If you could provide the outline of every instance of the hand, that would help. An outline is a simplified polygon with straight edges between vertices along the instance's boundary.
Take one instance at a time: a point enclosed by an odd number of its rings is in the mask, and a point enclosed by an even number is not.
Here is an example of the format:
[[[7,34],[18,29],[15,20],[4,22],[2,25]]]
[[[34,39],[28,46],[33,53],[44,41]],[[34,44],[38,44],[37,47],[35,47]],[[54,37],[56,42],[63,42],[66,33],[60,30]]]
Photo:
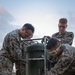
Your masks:
[[[48,42],[51,37],[49,36],[44,36],[42,39],[41,43],[42,41],[42,43],[45,42],[44,40],[46,39],[46,44]]]
[[[50,39],[52,37],[48,36],[44,36],[43,38],[47,38]]]

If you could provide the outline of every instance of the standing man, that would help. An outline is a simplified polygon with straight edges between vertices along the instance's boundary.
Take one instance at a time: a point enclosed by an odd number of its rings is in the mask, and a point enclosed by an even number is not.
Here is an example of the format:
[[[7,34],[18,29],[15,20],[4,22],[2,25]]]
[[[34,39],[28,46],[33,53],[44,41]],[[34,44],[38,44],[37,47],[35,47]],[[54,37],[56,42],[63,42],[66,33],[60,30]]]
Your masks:
[[[48,51],[49,54],[53,56],[53,57],[58,59],[56,64],[53,66],[55,67],[53,67],[49,70],[48,75],[75,75],[75,47],[73,47],[68,44],[64,44],[60,45],[60,41],[58,39],[52,38],[48,41],[48,42],[46,47]]]
[[[22,51],[21,38],[24,39],[28,39],[32,38],[34,32],[34,28],[31,24],[27,23],[26,24],[25,23],[21,29],[17,29],[9,33],[5,36],[2,48],[0,51],[0,75],[12,75],[13,63],[19,64],[18,63],[17,61],[21,59],[22,59]]]
[[[58,23],[59,32],[53,34],[52,37],[57,38],[62,42],[60,43],[66,43],[70,45],[72,45],[74,36],[74,34],[75,33],[66,31],[67,25],[68,27],[67,23],[67,19],[66,18],[62,18],[60,19],[59,20],[59,25]]]

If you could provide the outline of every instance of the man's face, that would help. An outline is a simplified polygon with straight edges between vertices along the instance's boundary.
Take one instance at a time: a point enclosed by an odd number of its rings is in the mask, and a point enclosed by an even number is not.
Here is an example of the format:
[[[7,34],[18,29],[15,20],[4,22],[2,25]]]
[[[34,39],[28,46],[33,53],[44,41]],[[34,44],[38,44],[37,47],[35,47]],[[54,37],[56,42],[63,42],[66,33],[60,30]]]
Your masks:
[[[60,49],[60,44],[58,47],[58,45],[48,50],[48,53],[54,57],[56,57],[56,56]]]
[[[33,37],[33,34],[31,30],[30,30],[24,29],[26,30],[22,30],[22,32],[21,37],[25,39],[29,39]]]
[[[59,34],[60,32],[61,34],[65,32],[67,27],[67,24],[65,24],[59,23],[58,26],[59,30]]]

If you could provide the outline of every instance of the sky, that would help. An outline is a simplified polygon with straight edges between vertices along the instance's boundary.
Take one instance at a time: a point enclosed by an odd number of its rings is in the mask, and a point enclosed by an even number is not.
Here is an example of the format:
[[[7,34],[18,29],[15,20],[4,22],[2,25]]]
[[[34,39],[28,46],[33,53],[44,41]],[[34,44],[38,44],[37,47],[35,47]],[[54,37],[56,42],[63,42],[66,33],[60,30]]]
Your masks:
[[[5,35],[11,31],[17,29],[21,28],[25,23],[31,23],[35,28],[35,32],[33,38],[42,38],[44,36],[52,36],[53,33],[58,32],[58,23],[59,19],[63,17],[68,19],[68,24],[67,31],[72,31],[75,35],[75,24],[74,26],[75,22],[75,0],[0,0],[0,48],[1,48],[3,41]],[[75,39],[74,37],[73,46],[75,46]]]

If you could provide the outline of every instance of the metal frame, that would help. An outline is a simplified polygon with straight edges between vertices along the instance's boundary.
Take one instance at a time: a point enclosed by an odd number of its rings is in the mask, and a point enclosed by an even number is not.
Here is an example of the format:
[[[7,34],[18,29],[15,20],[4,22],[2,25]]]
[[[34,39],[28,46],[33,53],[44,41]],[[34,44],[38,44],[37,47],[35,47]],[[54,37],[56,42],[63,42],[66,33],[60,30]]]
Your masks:
[[[44,60],[44,75],[47,75],[47,71],[46,64],[46,54],[47,56],[46,52],[47,54],[46,50],[47,52],[46,47],[46,40],[47,38],[45,36],[44,41],[44,57],[42,58],[28,58],[28,53],[26,51],[26,61],[25,59],[26,63],[26,68],[25,72],[26,70],[26,75],[28,75],[28,61],[33,60]],[[25,40],[26,41],[38,40],[42,40],[42,38],[39,38],[37,39]]]

